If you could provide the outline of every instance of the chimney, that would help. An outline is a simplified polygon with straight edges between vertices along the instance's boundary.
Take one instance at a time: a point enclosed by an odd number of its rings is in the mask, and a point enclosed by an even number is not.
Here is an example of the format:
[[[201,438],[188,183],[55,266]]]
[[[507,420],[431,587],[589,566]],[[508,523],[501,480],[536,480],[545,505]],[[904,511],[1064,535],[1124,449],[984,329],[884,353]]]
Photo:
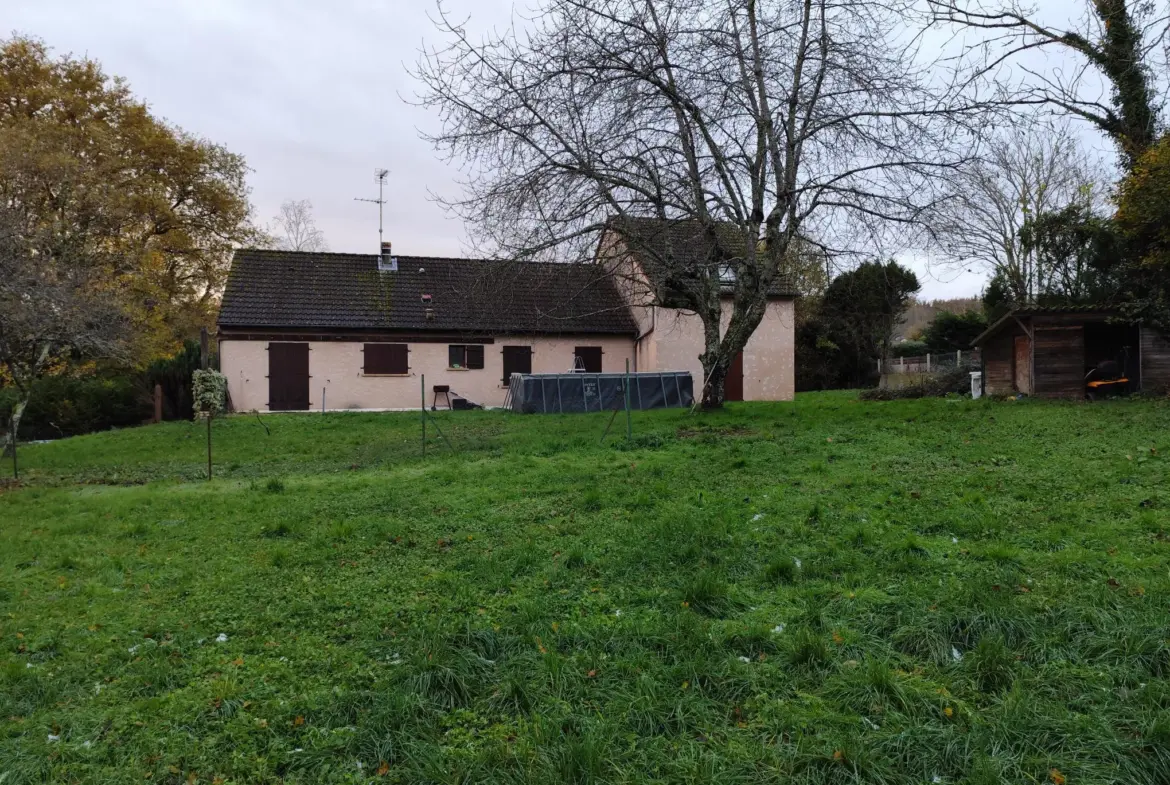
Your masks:
[[[383,271],[396,272],[398,269],[397,258],[392,255],[392,244],[389,242],[381,242],[381,252],[378,263],[378,270]]]

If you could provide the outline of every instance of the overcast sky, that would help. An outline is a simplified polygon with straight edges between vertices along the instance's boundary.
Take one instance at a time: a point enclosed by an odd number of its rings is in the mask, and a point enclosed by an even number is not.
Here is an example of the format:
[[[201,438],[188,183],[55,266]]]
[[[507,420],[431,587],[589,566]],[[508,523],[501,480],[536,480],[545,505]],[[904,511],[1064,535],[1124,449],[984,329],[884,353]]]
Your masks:
[[[429,192],[454,194],[456,170],[439,159],[417,130],[435,128],[435,117],[404,102],[416,91],[408,70],[424,40],[437,41],[429,16],[434,0],[41,0],[5,0],[4,24],[13,32],[41,37],[55,52],[87,55],[101,62],[108,73],[127,78],[133,91],[159,116],[245,156],[251,170],[252,199],[259,224],[269,222],[285,199],[309,199],[332,251],[372,252],[377,250],[377,206],[353,200],[378,195],[372,174],[377,166],[390,169],[385,219],[386,237],[401,254],[460,255],[464,250],[464,227],[427,198]],[[909,259],[923,283],[923,299],[976,294],[983,278],[969,274],[942,274]],[[507,25],[514,9],[510,0],[447,0],[447,7],[457,16],[469,15],[472,31]]]

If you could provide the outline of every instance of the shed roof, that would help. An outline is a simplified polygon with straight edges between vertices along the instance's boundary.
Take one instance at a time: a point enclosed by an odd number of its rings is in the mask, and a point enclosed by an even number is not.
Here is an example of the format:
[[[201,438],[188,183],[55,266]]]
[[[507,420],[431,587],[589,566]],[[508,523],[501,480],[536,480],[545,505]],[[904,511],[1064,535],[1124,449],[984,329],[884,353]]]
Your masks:
[[[1119,315],[1116,309],[1103,306],[1085,305],[1074,305],[1032,306],[1014,309],[1005,314],[990,325],[972,341],[972,347],[978,347],[988,339],[1000,331],[1005,325],[1015,323],[1019,318],[1050,314],[1057,315],[1083,316],[1088,320],[1103,320]]]
[[[398,271],[380,271],[376,254],[315,253],[244,249],[234,255],[218,319],[219,327],[313,328],[510,333],[581,333],[636,334],[636,325],[614,282],[599,264],[556,264],[409,256],[397,256]]]

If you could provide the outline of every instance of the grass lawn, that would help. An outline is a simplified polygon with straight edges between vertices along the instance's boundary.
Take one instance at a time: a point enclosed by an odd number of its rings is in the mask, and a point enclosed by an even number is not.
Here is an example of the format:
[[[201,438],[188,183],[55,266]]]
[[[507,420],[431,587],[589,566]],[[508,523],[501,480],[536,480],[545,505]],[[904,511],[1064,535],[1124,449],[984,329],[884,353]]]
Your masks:
[[[417,415],[349,413],[230,418],[216,423],[216,480],[204,482],[203,426],[172,423],[21,448],[25,483],[0,491],[0,783],[423,782],[1170,783],[1170,488],[1167,481],[1170,404],[1135,401],[1094,404],[931,400],[865,404],[840,393],[800,396],[795,404],[738,404],[719,414],[634,413],[635,441],[626,445],[621,418],[600,446],[608,415],[541,417],[478,412],[438,415],[458,454],[433,441],[421,459]]]

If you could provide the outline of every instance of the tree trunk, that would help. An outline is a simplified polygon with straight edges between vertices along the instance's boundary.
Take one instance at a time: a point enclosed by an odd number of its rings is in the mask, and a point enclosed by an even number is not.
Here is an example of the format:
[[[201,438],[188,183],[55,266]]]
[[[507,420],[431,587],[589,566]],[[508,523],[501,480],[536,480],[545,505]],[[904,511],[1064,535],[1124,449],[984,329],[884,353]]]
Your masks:
[[[734,314],[725,334],[720,336],[721,307],[714,311],[714,318],[704,319],[704,331],[705,351],[700,357],[704,373],[701,407],[705,409],[720,409],[725,401],[725,388],[726,378],[736,356],[745,348],[747,341],[761,322],[766,305],[766,300],[747,305],[742,313]]]
[[[9,424],[10,428],[6,437],[2,453],[4,457],[10,456],[16,447],[16,441],[19,425],[28,402],[32,390],[24,393],[14,406]]]

